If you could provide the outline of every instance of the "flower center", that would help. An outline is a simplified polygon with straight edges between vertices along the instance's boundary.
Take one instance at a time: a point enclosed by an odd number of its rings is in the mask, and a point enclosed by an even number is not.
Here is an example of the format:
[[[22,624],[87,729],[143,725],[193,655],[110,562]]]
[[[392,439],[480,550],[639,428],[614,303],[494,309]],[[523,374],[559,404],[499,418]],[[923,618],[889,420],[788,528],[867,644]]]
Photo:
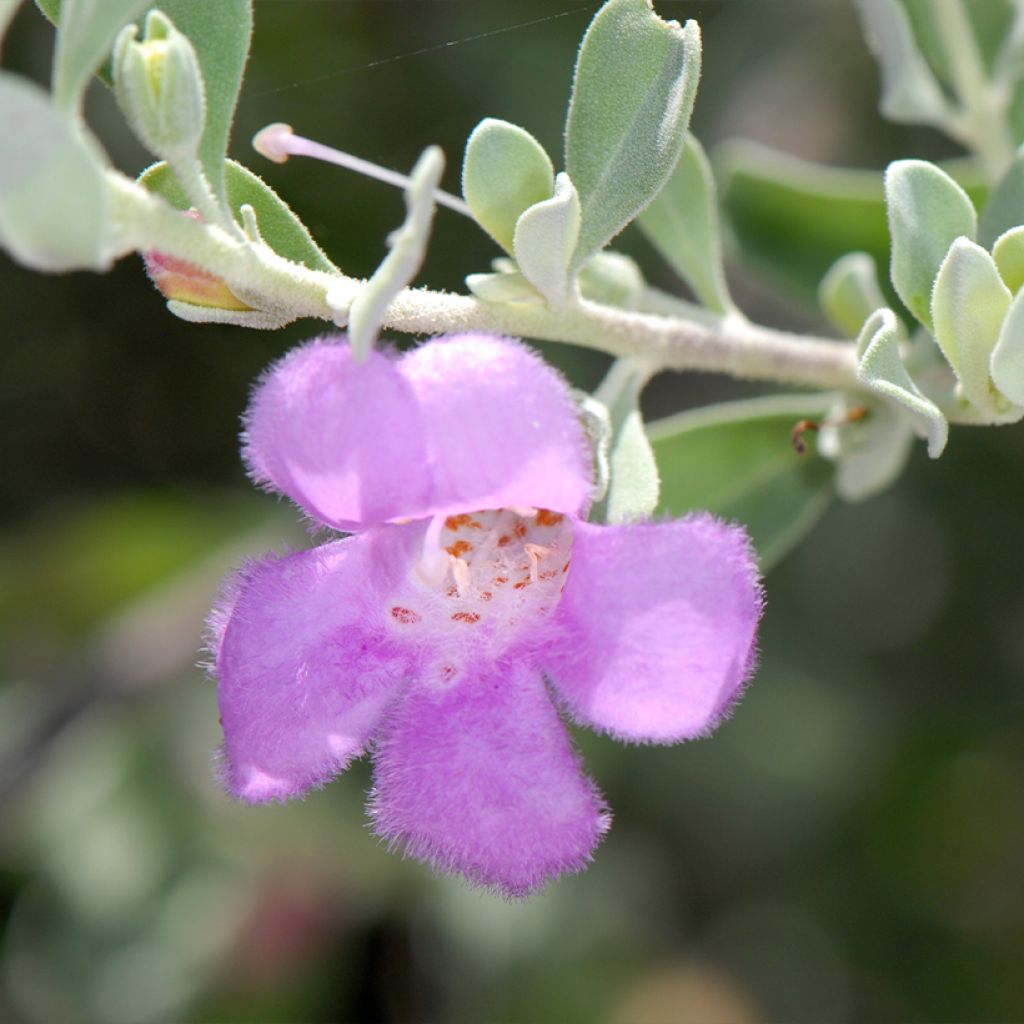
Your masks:
[[[572,547],[572,522],[561,514],[544,509],[502,509],[438,517],[425,530],[422,555],[403,588],[388,606],[392,627],[408,636],[412,630],[442,650],[437,676],[443,684],[460,677],[467,653],[494,657],[528,634],[530,628],[550,614],[557,604],[569,572]]]

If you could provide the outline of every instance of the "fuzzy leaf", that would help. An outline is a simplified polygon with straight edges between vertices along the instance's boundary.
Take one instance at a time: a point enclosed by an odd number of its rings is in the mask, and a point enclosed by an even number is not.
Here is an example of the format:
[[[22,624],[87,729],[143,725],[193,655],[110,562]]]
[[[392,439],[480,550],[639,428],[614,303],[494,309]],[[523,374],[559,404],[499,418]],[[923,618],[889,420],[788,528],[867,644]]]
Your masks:
[[[847,337],[854,338],[858,336],[866,319],[886,302],[878,281],[875,262],[867,253],[854,252],[841,257],[830,269],[821,282],[819,289],[819,303],[832,324]]]
[[[954,240],[961,236],[973,239],[976,234],[977,222],[974,208],[965,191],[948,175],[935,165],[921,160],[902,160],[891,163],[885,174],[885,188],[892,246],[890,272],[897,293],[910,312],[928,329],[932,330],[931,297],[936,276]]]
[[[572,269],[576,269],[611,240],[653,200],[675,168],[685,138],[700,73],[701,47],[699,28],[692,20],[681,29],[676,22],[665,22],[654,13],[650,0],[611,0],[602,7],[587,30],[579,52],[565,130],[565,166],[581,198],[581,229]]]
[[[605,251],[595,255],[581,269],[579,277],[580,292],[586,299],[626,309],[634,309],[645,287],[644,278],[636,262],[629,257],[615,251]]]
[[[78,108],[83,93],[92,75],[106,59],[120,29],[135,18],[150,4],[150,0],[62,0],[53,68],[53,100],[63,111]]]
[[[563,309],[573,295],[574,281],[570,269],[570,263],[580,231],[580,200],[571,180],[565,173],[559,173],[555,181],[555,189],[553,197],[532,206],[522,214],[516,223],[513,248],[516,260],[524,276],[545,298],[553,310]]]
[[[640,410],[635,405],[626,413],[612,439],[609,454],[610,481],[607,499],[607,522],[614,524],[641,520],[650,516],[658,505],[660,485],[657,463],[649,440],[646,435]]]
[[[800,457],[791,445],[791,430],[803,418],[817,418],[828,412],[828,396],[785,395],[721,404],[683,413],[650,424],[648,432],[662,477],[660,511],[677,517],[700,508],[747,526],[765,571],[777,562],[813,528],[832,500],[832,464],[812,452]]]
[[[856,377],[878,394],[894,402],[912,414],[918,434],[927,438],[929,457],[936,458],[943,452],[948,436],[948,423],[939,408],[919,390],[903,364],[899,348],[899,325],[894,313],[888,309],[878,309],[865,323],[858,340],[859,359]]]
[[[444,167],[444,157],[439,147],[431,146],[424,151],[411,172],[409,185],[405,191],[407,214],[405,221],[388,239],[390,251],[352,302],[349,317],[349,335],[353,353],[361,359],[374,344],[388,307],[396,296],[410,283],[420,269],[426,250],[435,207],[435,195]]]
[[[1024,407],[1024,297],[1024,292],[1019,292],[1013,301],[1005,318],[995,347],[992,353],[990,367],[992,381],[1002,394],[1017,406]]]
[[[0,166],[0,242],[18,262],[37,270],[55,272],[79,269],[106,270],[110,265],[104,156],[95,142],[76,122],[53,107],[48,94],[31,82],[9,73],[0,72],[0,137],[19,140],[17,145],[9,146]]]
[[[284,201],[259,177],[239,163],[229,160],[225,165],[228,204],[238,222],[243,221],[239,212],[242,205],[250,204],[255,212],[263,240],[279,255],[315,270],[332,271],[337,269],[315,243],[306,228]],[[149,167],[139,179],[146,188],[161,195],[179,209],[188,209],[190,204],[169,167],[162,162]]]
[[[489,274],[471,274],[466,277],[466,285],[474,295],[483,301],[493,303],[524,302],[534,304],[540,304],[544,301],[542,296],[529,282],[523,274],[514,271]]]
[[[993,247],[993,256],[1001,277],[1012,293],[1016,294],[1024,283],[1024,225],[1007,231],[997,239]]]
[[[936,341],[959,380],[963,396],[979,409],[998,412],[990,382],[990,360],[1012,297],[1002,280],[992,257],[977,244],[965,238],[959,238],[953,243],[936,279],[932,301],[932,315]]]
[[[704,306],[719,313],[727,313],[734,308],[724,276],[716,187],[710,164],[700,144],[692,134],[687,133],[681,156],[668,182],[647,209],[641,213],[637,223],[660,253],[689,286]]]
[[[634,360],[623,358],[615,362],[594,397],[596,401],[603,403],[607,412],[606,454],[608,469],[608,488],[596,512],[598,517],[611,524],[635,521],[647,518],[657,509],[660,488],[658,468],[650,442],[647,437],[639,404],[640,393],[650,376],[650,370]]]
[[[917,44],[907,12],[897,0],[855,0],[868,45],[878,62],[881,78],[880,112],[887,118],[897,122],[943,125],[950,116],[950,105]]]
[[[538,141],[526,130],[503,120],[488,118],[480,122],[467,140],[462,173],[462,192],[475,219],[507,252],[512,253],[513,238],[517,220],[526,209],[551,197],[554,189],[554,171],[549,157]]]

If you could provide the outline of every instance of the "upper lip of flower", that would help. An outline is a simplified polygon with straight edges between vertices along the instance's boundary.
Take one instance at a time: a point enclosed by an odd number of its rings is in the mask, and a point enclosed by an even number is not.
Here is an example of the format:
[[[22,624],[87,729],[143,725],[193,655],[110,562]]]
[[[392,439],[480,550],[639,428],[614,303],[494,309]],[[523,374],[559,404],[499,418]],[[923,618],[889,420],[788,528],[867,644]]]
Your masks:
[[[432,341],[397,359],[376,351],[362,364],[356,364],[347,345],[320,339],[294,351],[269,371],[254,395],[246,419],[244,454],[255,482],[284,492],[314,519],[349,533],[388,521],[407,520],[485,509],[531,507],[578,515],[588,504],[592,489],[590,457],[571,397],[558,376],[520,343],[488,337],[462,336]]]
[[[524,895],[559,873],[583,867],[610,822],[603,800],[585,776],[544,685],[547,677],[559,705],[580,722],[629,740],[672,742],[709,731],[736,698],[751,671],[761,600],[755,565],[744,532],[702,516],[669,523],[600,528],[577,519],[590,495],[589,458],[571,400],[556,375],[520,344],[494,338],[468,336],[434,341],[397,361],[376,353],[359,366],[340,345],[321,341],[297,350],[274,368],[254,395],[247,419],[246,457],[257,480],[283,490],[315,518],[358,535],[251,567],[231,585],[211,624],[225,742],[225,781],[231,793],[251,801],[284,799],[325,781],[373,743],[376,766],[370,805],[379,835],[436,865],[511,895]]]

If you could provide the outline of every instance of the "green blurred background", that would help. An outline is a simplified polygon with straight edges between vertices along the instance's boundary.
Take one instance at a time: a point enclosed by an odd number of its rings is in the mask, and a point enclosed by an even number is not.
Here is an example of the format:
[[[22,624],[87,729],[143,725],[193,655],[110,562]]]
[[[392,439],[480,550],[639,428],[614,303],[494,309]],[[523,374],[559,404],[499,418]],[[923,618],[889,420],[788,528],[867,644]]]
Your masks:
[[[251,382],[268,361],[321,328],[306,322],[273,334],[181,323],[168,315],[133,258],[106,275],[38,276],[0,260],[0,650],[0,1019],[6,1022],[441,1021],[745,1024],[749,1022],[1004,1021],[1024,1019],[1024,566],[1020,541],[1024,447],[1020,428],[956,430],[940,465],[916,451],[907,476],[892,491],[861,506],[833,506],[820,526],[769,575],[760,671],[736,714],[710,740],[674,748],[627,747],[580,731],[580,749],[615,811],[615,823],[592,868],[524,904],[506,904],[385,853],[367,830],[361,804],[370,778],[365,763],[300,804],[254,809],[232,804],[213,783],[209,759],[219,740],[214,688],[197,666],[203,618],[224,572],[248,555],[307,542],[291,508],[249,488],[238,460],[237,428]],[[272,183],[348,273],[371,272],[403,211],[401,197],[383,186],[310,161],[271,166],[249,150],[248,137],[271,120],[399,170],[409,168],[424,145],[438,142],[450,157],[446,185],[457,192],[461,148],[474,123],[488,114],[524,124],[556,155],[576,44],[596,6],[531,0],[256,0],[256,34],[232,152]],[[749,0],[661,3],[662,15],[701,20],[706,67],[693,126],[708,148],[738,134],[820,162],[879,168],[897,156],[941,157],[953,151],[934,133],[886,126],[875,116],[876,74],[847,3]],[[469,223],[441,210],[423,283],[453,288],[497,253]],[[732,263],[729,272],[742,307],[772,325],[824,329],[803,292]],[[754,391],[710,377],[663,375],[644,396],[651,416]],[[5,65],[45,81],[53,34],[30,3],[20,12],[5,46]],[[121,126],[109,94],[94,85],[88,114],[118,166],[135,173],[149,161]],[[593,387],[605,367],[600,357],[550,344],[544,351],[581,386]],[[677,288],[640,237],[622,238],[656,284]]]

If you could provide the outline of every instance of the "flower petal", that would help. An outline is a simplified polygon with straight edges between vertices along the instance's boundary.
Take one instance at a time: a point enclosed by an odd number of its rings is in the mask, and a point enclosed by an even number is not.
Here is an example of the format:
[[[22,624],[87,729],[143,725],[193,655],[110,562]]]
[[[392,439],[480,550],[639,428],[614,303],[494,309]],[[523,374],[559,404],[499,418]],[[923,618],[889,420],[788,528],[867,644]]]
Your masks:
[[[583,869],[610,821],[599,794],[580,770],[579,762],[537,671],[524,664],[484,665],[449,689],[416,688],[396,707],[379,743],[370,809],[380,835],[441,871],[459,871],[472,882],[494,888],[509,896],[525,896],[556,875]]]
[[[386,594],[407,574],[413,550],[423,531],[414,527],[385,527],[365,534],[278,559],[267,559],[249,568],[234,585],[222,609],[211,617],[219,703],[224,731],[224,781],[231,795],[253,802],[287,799],[329,779],[360,753],[410,670],[412,649],[386,627]]]
[[[628,741],[676,742],[711,730],[738,696],[754,667],[757,624],[763,607],[756,565],[745,531],[702,514],[681,521],[608,527],[579,523],[575,525],[573,559],[553,624],[560,638],[539,657],[570,713],[580,722]]]
[[[400,372],[398,362],[376,350],[362,363],[356,363],[345,340],[338,336],[315,341],[294,350],[271,368],[253,394],[247,414],[244,454],[255,482],[281,490],[313,518],[347,532],[415,513],[429,499],[430,489],[423,424],[412,388]]]
[[[397,361],[376,351],[357,364],[342,336],[316,341],[295,350],[271,368],[254,394],[246,415],[245,458],[255,481],[285,493],[313,518],[349,532],[385,522],[504,507],[536,507],[577,514],[591,494],[590,458],[568,387],[551,368],[519,342],[483,335],[466,335],[431,340]]]
[[[436,339],[410,352],[401,362],[401,372],[414,389],[426,427],[433,485],[430,505],[405,514],[420,515],[512,507],[537,507],[576,515],[589,500],[592,489],[591,459],[576,409],[565,383],[546,363],[519,342],[485,335],[463,335]]]

